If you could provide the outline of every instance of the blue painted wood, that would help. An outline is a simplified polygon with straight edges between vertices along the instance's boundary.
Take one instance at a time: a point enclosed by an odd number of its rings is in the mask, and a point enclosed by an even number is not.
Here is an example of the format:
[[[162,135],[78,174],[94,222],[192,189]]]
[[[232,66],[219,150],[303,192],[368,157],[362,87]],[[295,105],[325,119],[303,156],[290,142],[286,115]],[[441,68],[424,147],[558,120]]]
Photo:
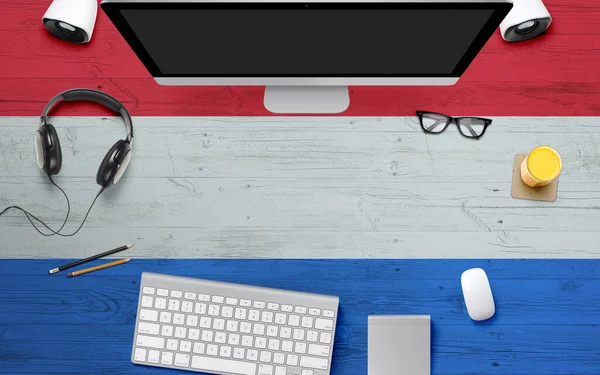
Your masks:
[[[135,259],[126,265],[67,280],[64,274],[48,275],[47,270],[71,260],[0,260],[0,372],[4,374],[36,373],[137,374],[178,374],[182,372],[133,365],[129,362],[141,271],[148,271],[320,293],[340,295],[340,309],[334,354],[333,375],[367,375],[367,315],[372,314],[430,314],[432,318],[432,374],[574,374],[600,374],[600,260],[245,260]],[[471,322],[466,313],[460,290],[460,273],[470,267],[482,267],[488,272],[497,304],[497,315],[487,322]]]

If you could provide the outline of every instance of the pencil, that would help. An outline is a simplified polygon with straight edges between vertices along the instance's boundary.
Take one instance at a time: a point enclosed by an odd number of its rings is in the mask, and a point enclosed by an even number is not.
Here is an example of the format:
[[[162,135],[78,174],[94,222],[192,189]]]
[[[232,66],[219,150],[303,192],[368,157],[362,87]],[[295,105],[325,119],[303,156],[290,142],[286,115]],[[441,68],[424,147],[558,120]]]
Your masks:
[[[80,260],[49,270],[50,275],[51,274],[83,264],[93,260],[95,260],[130,248],[134,246],[131,244],[129,245],[121,246],[121,247],[111,250]]]
[[[69,278],[88,273],[107,268],[115,266],[129,262],[132,259],[122,259],[116,261],[107,263],[97,266],[77,271],[67,274],[68,279]]]

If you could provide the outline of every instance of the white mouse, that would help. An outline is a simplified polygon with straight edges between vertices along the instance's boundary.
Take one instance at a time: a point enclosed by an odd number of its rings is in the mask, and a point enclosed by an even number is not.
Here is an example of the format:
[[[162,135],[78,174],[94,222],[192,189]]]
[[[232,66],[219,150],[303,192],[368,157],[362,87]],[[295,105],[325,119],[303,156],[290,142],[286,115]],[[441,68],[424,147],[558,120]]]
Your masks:
[[[491,318],[495,312],[495,305],[491,289],[488,278],[484,270],[480,268],[474,268],[463,272],[461,279],[461,283],[465,302],[469,316],[476,321],[481,321]]]

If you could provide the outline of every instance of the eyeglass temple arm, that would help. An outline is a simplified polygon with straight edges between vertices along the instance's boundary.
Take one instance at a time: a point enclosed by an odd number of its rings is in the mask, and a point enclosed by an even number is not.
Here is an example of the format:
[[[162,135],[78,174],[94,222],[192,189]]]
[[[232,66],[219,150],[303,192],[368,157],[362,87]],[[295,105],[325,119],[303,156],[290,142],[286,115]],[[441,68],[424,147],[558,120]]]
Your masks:
[[[472,128],[469,124],[465,124],[464,126],[466,126],[473,136],[477,137],[478,135]]]
[[[425,130],[429,131],[437,126],[441,123],[446,122],[445,118],[444,120],[437,120],[437,121]]]

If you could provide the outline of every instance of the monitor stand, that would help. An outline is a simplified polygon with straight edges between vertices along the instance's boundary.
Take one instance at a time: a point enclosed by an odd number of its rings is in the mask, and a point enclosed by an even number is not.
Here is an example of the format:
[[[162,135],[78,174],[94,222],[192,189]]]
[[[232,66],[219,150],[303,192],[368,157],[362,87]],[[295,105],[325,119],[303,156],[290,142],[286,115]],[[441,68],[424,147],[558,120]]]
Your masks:
[[[267,86],[265,90],[264,104],[266,109],[272,113],[281,114],[332,114],[344,112],[349,106],[349,94],[347,86]]]

